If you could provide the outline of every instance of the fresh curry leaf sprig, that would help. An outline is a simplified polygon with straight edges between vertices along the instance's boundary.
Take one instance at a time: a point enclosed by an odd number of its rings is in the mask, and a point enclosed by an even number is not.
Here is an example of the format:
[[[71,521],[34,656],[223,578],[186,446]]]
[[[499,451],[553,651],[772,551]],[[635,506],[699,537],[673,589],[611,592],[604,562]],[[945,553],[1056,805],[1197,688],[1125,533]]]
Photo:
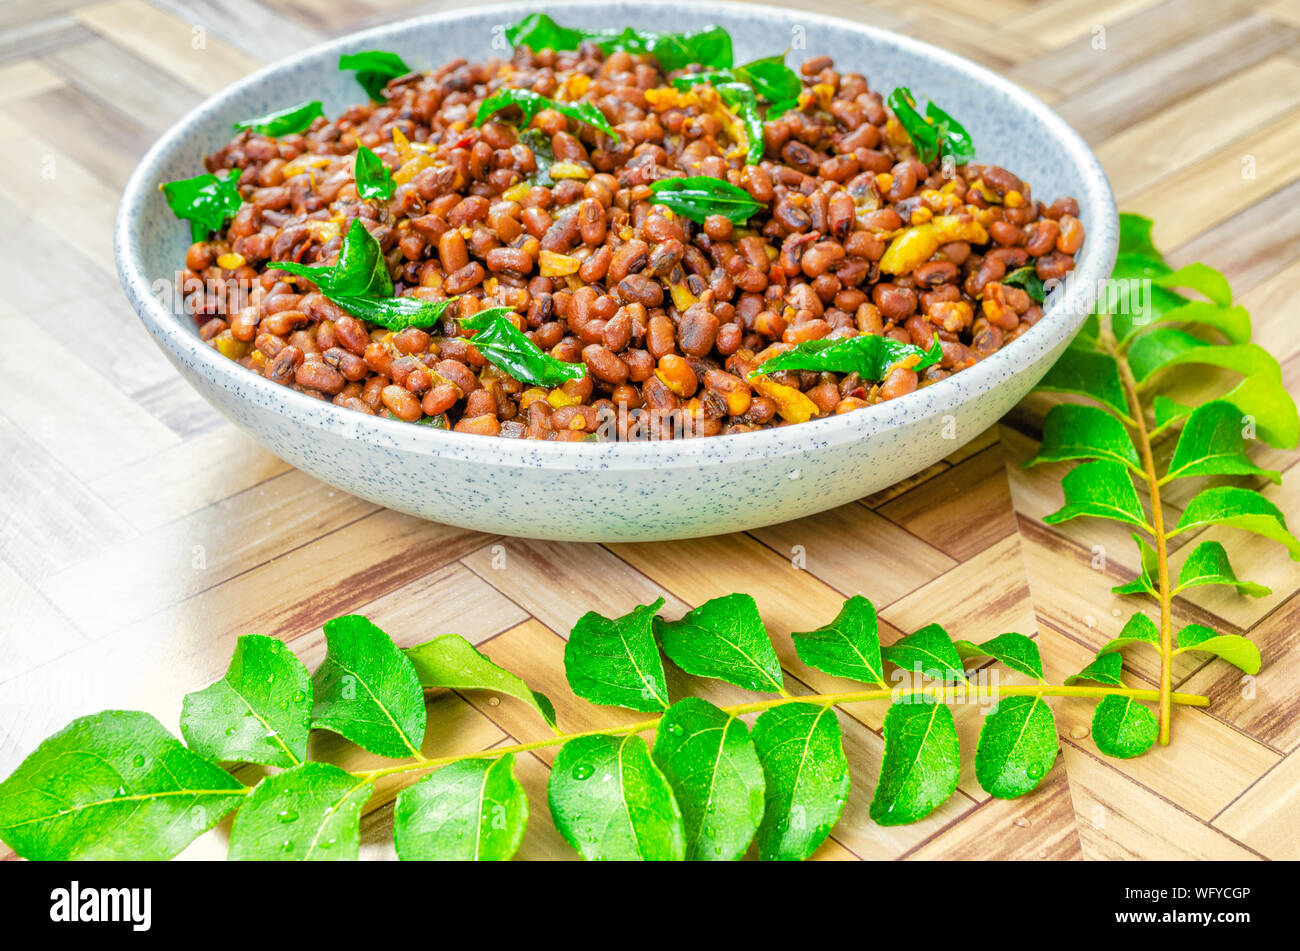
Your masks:
[[[866,732],[836,707],[866,702],[886,703],[883,755],[868,814],[880,826],[914,822],[934,813],[955,791],[962,761],[951,703],[989,706],[973,756],[976,781],[993,796],[1012,799],[1038,788],[1055,763],[1059,742],[1049,696],[1098,697],[1098,744],[1119,757],[1141,752],[1154,719],[1144,705],[1159,693],[1122,686],[1118,652],[1106,655],[1066,687],[1047,684],[1035,640],[1010,632],[979,644],[953,640],[935,623],[882,648],[874,607],[856,595],[823,627],[790,635],[800,660],[827,675],[857,681],[862,688],[834,694],[792,695],[753,597],[736,593],[705,602],[676,621],[659,617],[662,599],[613,619],[589,611],[572,629],[563,655],[567,679],[577,699],[649,713],[653,718],[570,732],[558,728],[555,704],[459,635],[446,634],[404,651],[364,616],[345,616],[325,624],[326,657],[314,675],[277,639],[242,637],[224,679],[185,698],[181,724],[186,747],[146,713],[109,712],[80,718],[36,748],[0,786],[0,837],[26,859],[170,858],[233,812],[228,854],[234,859],[357,859],[362,815],[380,804],[372,798],[381,778],[400,786],[393,811],[394,848],[401,859],[505,860],[515,855],[535,807],[515,771],[518,756],[558,746],[545,797],[555,828],[587,859],[734,860],[754,849],[762,860],[800,860],[812,855],[832,833],[847,803],[855,765],[846,754],[843,730]],[[429,748],[427,690],[518,704],[552,731],[540,739],[448,755]],[[665,673],[665,655],[681,671],[759,693],[761,699],[721,707],[701,697],[672,697]],[[308,729],[327,730],[390,762],[353,771],[309,758]],[[1180,648],[1209,651],[1237,663],[1249,663],[1250,647],[1192,624],[1179,634]],[[995,676],[967,677],[964,662],[988,657],[1021,679],[1005,685]],[[218,763],[265,765],[246,786]],[[1173,702],[1205,706],[1206,698],[1176,693]],[[887,676],[886,663],[905,668]]]
[[[504,88],[495,92],[481,103],[477,111],[474,126],[480,126],[496,113],[514,106],[522,112],[524,119],[523,126],[527,126],[538,113],[544,109],[554,110],[579,122],[587,124],[612,137],[618,135],[596,106],[589,102],[562,102],[554,100],[527,89]]]
[[[190,222],[192,242],[204,241],[214,232],[220,231],[239,211],[242,201],[238,188],[240,169],[231,169],[221,174],[205,173],[194,177],[162,184],[160,188],[170,208],[176,217]]]
[[[966,164],[975,157],[973,139],[961,124],[932,101],[928,102],[924,117],[916,110],[916,101],[909,89],[905,87],[897,87],[889,96],[887,101],[902,127],[912,140],[921,162],[928,163],[940,157],[950,157],[958,165]]]
[[[505,36],[512,46],[526,46],[535,51],[546,49],[561,51],[576,50],[583,42],[592,41],[606,54],[617,51],[653,55],[665,71],[679,69],[691,64],[701,64],[708,67],[727,68],[733,65],[732,41],[729,34],[722,27],[710,26],[697,31],[678,33],[665,33],[627,28],[620,30],[586,30],[561,26],[545,14],[532,14],[505,29]]]
[[[1201,263],[1170,269],[1152,243],[1150,219],[1123,214],[1117,266],[1085,328],[1040,383],[1040,389],[1083,396],[1099,405],[1058,404],[1046,413],[1039,455],[1025,464],[1080,461],[1063,479],[1064,506],[1044,519],[1052,524],[1084,516],[1116,520],[1136,527],[1140,570],[1135,580],[1115,588],[1116,593],[1150,596],[1159,605],[1159,623],[1137,613],[1079,676],[1096,681],[1100,672],[1117,683],[1122,649],[1154,650],[1160,660],[1160,717],[1117,698],[1107,698],[1097,708],[1092,732],[1103,752],[1128,757],[1169,739],[1173,657],[1187,651],[1210,652],[1252,675],[1260,669],[1260,653],[1249,640],[1193,625],[1175,634],[1172,624],[1172,600],[1190,587],[1225,585],[1244,595],[1263,596],[1269,589],[1237,577],[1219,540],[1203,540],[1190,548],[1175,581],[1170,556],[1170,539],[1218,525],[1248,531],[1282,544],[1292,559],[1300,561],[1300,545],[1281,510],[1260,491],[1261,482],[1280,482],[1280,474],[1257,465],[1248,455],[1249,444],[1257,439],[1278,448],[1294,448],[1300,440],[1300,420],[1275,358],[1250,341],[1250,316],[1234,302],[1225,276]],[[1237,386],[1193,408],[1153,390],[1179,382],[1175,370],[1186,365],[1225,367],[1244,378]],[[1193,477],[1234,478],[1248,483],[1212,485],[1190,498],[1175,525],[1167,526],[1162,495],[1170,481]],[[1157,469],[1156,439],[1181,427],[1164,473]],[[1136,476],[1151,500],[1145,507],[1133,483]],[[1203,299],[1189,299],[1174,289],[1193,291]]]
[[[385,88],[392,79],[408,74],[413,71],[397,53],[384,51],[364,51],[355,53],[341,55],[338,64],[339,71],[355,71],[355,78],[374,102],[383,101]]]
[[[248,129],[269,137],[279,137],[302,132],[308,129],[316,119],[324,115],[321,101],[311,101],[253,118],[236,122],[233,127],[237,130]]]

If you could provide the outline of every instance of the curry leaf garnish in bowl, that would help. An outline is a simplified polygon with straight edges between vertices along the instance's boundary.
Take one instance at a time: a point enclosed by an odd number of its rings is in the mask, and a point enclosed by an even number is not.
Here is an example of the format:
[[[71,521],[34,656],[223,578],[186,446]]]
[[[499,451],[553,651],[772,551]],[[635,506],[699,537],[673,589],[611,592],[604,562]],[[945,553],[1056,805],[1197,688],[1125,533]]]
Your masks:
[[[316,119],[324,115],[321,101],[311,101],[293,106],[258,117],[234,123],[234,129],[239,130],[248,129],[269,137],[278,137],[302,132],[309,128]]]
[[[733,60],[731,37],[724,28],[709,26],[697,31],[681,33],[664,33],[635,29],[589,31],[561,26],[545,14],[532,14],[507,29],[505,35],[512,46],[526,46],[532,49],[576,50],[583,41],[592,41],[605,53],[618,51],[653,54],[664,70],[674,70],[693,64],[724,68],[732,66]]]
[[[392,197],[395,188],[395,184],[391,174],[377,154],[365,146],[359,146],[356,154],[354,174],[358,193],[362,198],[387,200]]]
[[[356,79],[373,101],[383,101],[383,92],[389,81],[413,71],[397,53],[376,50],[340,55],[338,69],[345,71],[355,71]]]
[[[897,87],[889,96],[887,101],[904,130],[912,140],[922,161],[928,163],[939,157],[951,157],[959,166],[968,163],[975,155],[974,144],[969,134],[961,124],[932,101],[927,103],[925,117],[916,112],[916,101],[909,89],[905,87]]]
[[[175,217],[190,221],[192,240],[197,241],[206,240],[211,233],[220,230],[239,210],[243,202],[237,187],[241,172],[237,168],[220,175],[206,173],[187,179],[164,183],[159,187]]]
[[[651,184],[650,188],[656,202],[698,223],[703,223],[710,215],[722,215],[735,224],[743,224],[764,206],[743,189],[724,181],[706,176],[695,176],[662,179]]]
[[[784,53],[759,59],[730,69],[709,70],[681,75],[672,80],[673,86],[682,91],[701,84],[708,84],[720,89],[725,86],[738,84],[750,87],[757,98],[769,103],[768,119],[775,118],[785,111],[797,105],[797,99],[802,89],[802,83],[797,73],[785,64]]]
[[[863,379],[881,381],[891,367],[901,363],[918,373],[942,360],[942,352],[939,337],[935,334],[929,351],[882,336],[863,334],[855,337],[804,341],[766,360],[749,374],[751,378],[784,370],[828,371],[842,373],[858,373]]]
[[[523,334],[512,322],[513,311],[503,306],[482,311],[460,321],[462,327],[476,331],[471,341],[485,359],[522,382],[537,386],[558,386],[567,381],[579,379],[587,375],[584,364],[561,361],[545,353]]]
[[[526,127],[542,109],[551,109],[575,120],[594,127],[613,138],[617,134],[596,106],[588,102],[560,102],[526,89],[507,88],[499,90],[483,101],[478,110],[474,124],[479,127],[494,114],[506,108],[518,107],[523,115]]]

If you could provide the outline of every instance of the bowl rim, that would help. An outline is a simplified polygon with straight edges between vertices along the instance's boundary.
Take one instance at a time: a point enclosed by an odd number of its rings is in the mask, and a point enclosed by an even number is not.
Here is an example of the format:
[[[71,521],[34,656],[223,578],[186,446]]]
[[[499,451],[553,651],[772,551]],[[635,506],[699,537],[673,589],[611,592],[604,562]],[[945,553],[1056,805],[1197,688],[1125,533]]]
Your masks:
[[[206,345],[155,296],[142,262],[136,230],[145,201],[157,190],[156,167],[236,95],[262,83],[273,74],[318,56],[365,48],[370,38],[476,16],[522,17],[531,11],[516,4],[497,4],[459,9],[388,22],[317,44],[264,67],[211,95],[164,132],[142,157],[123,191],[114,226],[114,250],[119,279],[135,310],[160,347],[239,400],[254,400],[313,428],[398,449],[477,462],[540,469],[652,469],[727,461],[732,456],[772,458],[868,438],[908,422],[948,414],[1016,373],[1016,364],[1027,365],[1072,337],[1094,304],[1099,284],[1110,274],[1118,249],[1118,211],[1108,179],[1091,148],[1057,113],[1023,88],[971,60],[918,39],[875,26],[781,6],[757,6],[720,0],[700,9],[738,17],[762,11],[797,15],[802,22],[871,36],[873,40],[941,63],[1014,99],[1035,116],[1064,147],[1099,206],[1088,209],[1089,231],[1084,260],[1070,275],[1038,323],[1019,338],[978,363],[943,380],[865,410],[747,433],[663,441],[605,442],[554,442],[466,434],[365,415],[305,395],[246,370]],[[604,0],[565,0],[554,8],[605,7]],[[686,6],[680,2],[643,1],[644,8]]]

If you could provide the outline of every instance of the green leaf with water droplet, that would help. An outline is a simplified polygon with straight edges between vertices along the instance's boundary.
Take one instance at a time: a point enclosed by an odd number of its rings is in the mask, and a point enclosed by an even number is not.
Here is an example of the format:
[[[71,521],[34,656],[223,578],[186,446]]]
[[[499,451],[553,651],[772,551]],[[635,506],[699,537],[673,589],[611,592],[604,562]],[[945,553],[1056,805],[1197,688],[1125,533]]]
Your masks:
[[[653,759],[667,779],[683,815],[687,860],[732,860],[742,858],[759,825],[764,811],[764,774],[753,743],[743,721],[700,698],[686,698],[673,705],[660,720],[653,749]]]
[[[529,814],[527,794],[513,773],[514,755],[506,754],[496,759],[470,758],[445,766],[398,794],[394,815],[394,840],[397,853],[402,860],[506,861],[514,855],[522,841]]]
[[[1258,647],[1247,638],[1239,635],[1231,635],[1219,634],[1209,627],[1198,624],[1188,624],[1176,635],[1177,653],[1192,650],[1207,652],[1227,661],[1250,675],[1257,674],[1261,668],[1262,660]]]
[[[1123,661],[1121,654],[1117,651],[1111,651],[1096,656],[1094,660],[1079,672],[1066,678],[1064,683],[1068,686],[1083,681],[1090,681],[1108,685],[1119,686],[1123,685],[1121,674]]]
[[[752,737],[763,768],[765,784],[765,810],[757,835],[760,860],[803,860],[812,854],[825,840],[840,817],[848,795],[850,782],[848,763],[843,750],[841,731],[833,707],[798,702],[768,710],[755,721]]]
[[[294,766],[306,759],[312,702],[312,678],[304,665],[277,639],[262,635],[241,635],[224,678],[203,690],[185,695],[179,727],[189,747],[213,760],[256,763],[281,767]]]
[[[604,735],[579,737],[564,744],[555,760],[548,785],[548,801],[557,830],[587,860],[683,860],[685,852],[683,816],[668,782],[654,762],[646,743],[637,736],[617,737]]]
[[[1131,758],[1142,754],[1154,743],[1158,730],[1157,719],[1146,706],[1130,697],[1112,695],[1103,698],[1095,710],[1092,725],[1092,736],[1098,748],[1103,754],[1118,758]]]
[[[1043,522],[1053,525],[1083,516],[1111,519],[1148,528],[1145,514],[1134,487],[1130,471],[1125,466],[1110,460],[1100,460],[1081,464],[1069,472],[1062,481],[1064,504],[1059,510],[1044,517]]]
[[[653,631],[653,618],[664,602],[662,597],[650,605],[639,606],[628,614],[616,619],[607,618],[593,611],[583,615],[573,627],[564,652],[566,677],[576,695],[596,704],[619,706],[638,711],[660,711],[669,707],[666,679]]]
[[[1231,566],[1225,548],[1220,542],[1209,540],[1199,543],[1184,561],[1180,571],[1175,593],[1187,588],[1204,585],[1234,585],[1239,594],[1261,597],[1271,593],[1271,588],[1248,581],[1238,580]]]
[[[1300,561],[1300,540],[1287,530],[1285,518],[1280,509],[1258,492],[1233,486],[1220,486],[1207,489],[1195,496],[1186,506],[1171,536],[1190,530],[1210,525],[1225,525],[1258,534],[1282,544],[1288,551],[1292,560]]]
[[[330,764],[309,762],[261,780],[237,815],[230,835],[229,858],[233,860],[286,861],[335,861],[356,860],[359,850],[359,830],[362,807],[372,793],[372,784]]]
[[[418,755],[425,735],[426,715],[423,691],[412,662],[382,630],[360,615],[349,615],[328,621],[324,627],[328,654],[313,678],[315,697],[312,725],[340,734],[369,751],[384,756],[399,758]]]
[[[906,670],[919,670],[922,675],[946,681],[964,682],[966,678],[961,657],[947,632],[939,624],[930,624],[882,649],[884,659]]]
[[[848,598],[834,620],[824,627],[809,632],[796,632],[791,635],[799,658],[806,664],[833,676],[885,686],[876,612],[871,602],[860,594]]]
[[[1226,401],[1213,400],[1193,410],[1184,425],[1165,478],[1170,479],[1198,476],[1227,475],[1259,475],[1281,484],[1281,473],[1259,467],[1247,457],[1244,430],[1246,422],[1240,409]]]
[[[737,593],[713,599],[695,608],[678,621],[666,621],[656,618],[655,626],[665,653],[679,668],[692,675],[716,678],[750,690],[779,693],[784,689],[780,664],[752,595]]]
[[[1058,404],[1049,410],[1044,420],[1042,444],[1036,457],[1026,462],[1026,467],[1048,462],[1090,459],[1108,459],[1140,472],[1140,465],[1136,449],[1123,423],[1110,414],[1096,407],[1077,404]]]
[[[182,745],[149,714],[133,711],[110,711],[78,719],[40,744],[0,786],[0,838],[20,856],[32,860],[164,860],[179,854],[191,841],[245,801],[245,788],[231,775]]]
[[[404,651],[413,663],[421,684],[425,688],[442,688],[462,690],[485,690],[498,692],[520,699],[538,712],[549,726],[554,727],[557,721],[554,706],[546,696],[531,690],[521,678],[499,666],[479,651],[461,635],[448,634]]]
[[[1014,696],[999,699],[995,708],[986,716],[980,733],[975,756],[976,775],[981,787],[995,797],[1007,799],[1026,794],[1038,786],[1051,768],[1058,750],[1058,738],[1054,717],[1048,704],[1040,697]]]
[[[1159,649],[1159,631],[1155,623],[1146,615],[1139,612],[1131,616],[1125,624],[1119,636],[1110,640],[1097,652],[1098,656],[1120,651],[1124,648],[1136,644],[1146,644]]]
[[[1128,415],[1127,403],[1116,360],[1108,354],[1070,346],[1062,355],[1038,384],[1037,389],[1053,392],[1063,392],[1086,396],[1096,400],[1122,415]]]
[[[980,656],[992,657],[1010,669],[1043,682],[1044,678],[1040,653],[1037,645],[1032,638],[1015,632],[1008,632],[977,645],[967,640],[960,640],[954,643],[959,655],[964,660]]]
[[[870,807],[871,818],[880,825],[900,825],[917,821],[928,815],[950,797],[956,788],[960,772],[959,744],[953,715],[946,705],[924,695],[912,695],[898,700],[890,706],[883,725],[884,749],[880,776]]]

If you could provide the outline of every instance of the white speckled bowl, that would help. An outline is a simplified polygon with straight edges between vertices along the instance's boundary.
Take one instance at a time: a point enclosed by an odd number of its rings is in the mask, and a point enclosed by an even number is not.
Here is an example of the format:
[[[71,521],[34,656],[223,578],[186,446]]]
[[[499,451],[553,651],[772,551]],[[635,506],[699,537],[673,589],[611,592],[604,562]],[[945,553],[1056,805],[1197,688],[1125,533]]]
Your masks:
[[[200,342],[191,319],[176,316],[158,293],[183,261],[189,229],[168,211],[157,184],[201,172],[203,157],[229,138],[232,121],[318,97],[333,116],[363,95],[350,74],[335,69],[339,53],[369,49],[395,50],[416,67],[433,67],[450,58],[502,56],[499,25],[518,20],[528,8],[493,5],[390,24],[307,50],[231,86],[186,116],[150,149],[126,187],[116,222],[115,248],[122,285],[148,330],[182,374],[216,407],[280,457],[323,480],[376,503],[429,519],[491,532],[556,539],[620,541],[680,538],[736,531],[804,516],[877,491],[943,458],[997,420],[1031,389],[1076,332],[1115,259],[1118,217],[1108,182],[1093,153],[1056,114],[1012,84],[968,61],[908,37],[811,13],[727,3],[566,3],[544,8],[558,21],[592,28],[630,25],[681,30],[717,23],[731,31],[738,63],[793,46],[788,62],[828,53],[841,69],[860,71],[882,93],[903,84],[959,117],[974,137],[980,161],[1004,166],[1024,177],[1044,200],[1068,193],[1079,200],[1088,238],[1076,272],[1040,322],[1028,334],[974,367],[905,397],[850,414],[756,433],[659,443],[551,443],[466,435],[369,417],[306,397],[247,371]]]

